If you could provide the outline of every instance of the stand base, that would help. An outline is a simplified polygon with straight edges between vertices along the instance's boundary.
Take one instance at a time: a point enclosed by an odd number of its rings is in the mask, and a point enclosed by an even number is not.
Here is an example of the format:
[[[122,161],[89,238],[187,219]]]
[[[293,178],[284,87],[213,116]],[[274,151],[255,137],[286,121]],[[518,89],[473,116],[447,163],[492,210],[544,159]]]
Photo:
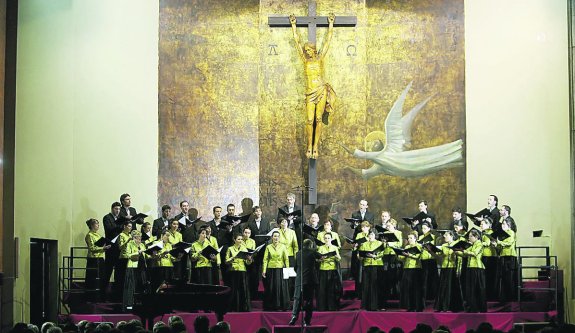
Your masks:
[[[272,328],[272,333],[298,333],[302,332],[301,327],[300,325],[289,326],[287,325],[274,325]],[[308,333],[328,333],[328,327],[325,325],[309,325],[311,326],[306,326],[303,328],[303,332]]]

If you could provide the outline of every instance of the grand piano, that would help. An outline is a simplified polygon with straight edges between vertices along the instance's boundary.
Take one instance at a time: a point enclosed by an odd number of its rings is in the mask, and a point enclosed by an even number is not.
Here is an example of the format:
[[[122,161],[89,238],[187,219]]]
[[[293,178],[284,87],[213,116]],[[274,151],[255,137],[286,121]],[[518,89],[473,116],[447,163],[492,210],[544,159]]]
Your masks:
[[[164,285],[158,289],[156,293],[142,294],[140,297],[141,302],[135,305],[132,312],[141,318],[150,330],[153,326],[153,321],[155,317],[175,311],[190,312],[201,310],[204,311],[213,311],[216,315],[218,321],[222,321],[229,307],[231,296],[231,288],[227,286],[199,284],[188,283],[186,284]]]

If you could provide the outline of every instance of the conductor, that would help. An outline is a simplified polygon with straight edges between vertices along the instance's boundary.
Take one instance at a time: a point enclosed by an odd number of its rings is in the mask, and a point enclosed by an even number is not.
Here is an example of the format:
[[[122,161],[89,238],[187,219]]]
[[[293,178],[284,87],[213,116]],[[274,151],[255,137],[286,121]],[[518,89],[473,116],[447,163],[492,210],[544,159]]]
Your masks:
[[[305,312],[304,317],[304,325],[307,326],[311,324],[313,309],[314,292],[318,284],[318,278],[316,264],[317,253],[314,249],[314,242],[310,239],[305,239],[303,242],[303,247],[301,251],[297,253],[295,263],[295,270],[297,274],[294,296],[294,301],[292,315],[289,325],[294,325],[299,316],[300,308],[301,306]]]

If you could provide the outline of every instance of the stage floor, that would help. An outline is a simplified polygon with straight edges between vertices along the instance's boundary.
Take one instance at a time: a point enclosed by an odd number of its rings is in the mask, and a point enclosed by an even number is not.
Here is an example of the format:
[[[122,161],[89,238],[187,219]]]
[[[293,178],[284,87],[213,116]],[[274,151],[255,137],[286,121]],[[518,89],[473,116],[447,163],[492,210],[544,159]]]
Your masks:
[[[331,333],[365,333],[370,326],[377,326],[386,331],[396,326],[400,327],[406,332],[413,330],[418,323],[424,323],[429,325],[434,329],[441,325],[449,327],[453,333],[462,333],[471,328],[475,329],[481,322],[489,322],[497,329],[507,331],[512,328],[514,323],[531,322],[547,322],[553,320],[556,316],[556,311],[544,312],[507,312],[485,313],[439,313],[430,311],[420,312],[391,311],[373,312],[359,310],[361,311],[314,312],[312,325],[326,325]],[[260,312],[238,313],[231,312],[225,315],[225,321],[230,322],[233,333],[249,333],[254,332],[261,327],[267,327],[271,332],[274,325],[286,325],[291,317],[291,312]],[[76,323],[83,319],[95,322],[109,322],[116,323],[120,321],[138,318],[131,314],[72,314],[68,316],[72,322]],[[211,313],[175,313],[183,318],[189,332],[193,331],[193,320],[200,315],[206,315],[210,320],[210,326],[216,323],[215,315]],[[167,314],[161,317],[157,317],[155,321],[161,320],[167,323],[168,317],[174,314]]]

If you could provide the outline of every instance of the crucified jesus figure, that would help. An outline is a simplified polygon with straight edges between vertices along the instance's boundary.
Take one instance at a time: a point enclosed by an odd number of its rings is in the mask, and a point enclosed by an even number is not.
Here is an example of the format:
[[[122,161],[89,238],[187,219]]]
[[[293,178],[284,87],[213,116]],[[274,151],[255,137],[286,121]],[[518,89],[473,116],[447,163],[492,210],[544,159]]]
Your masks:
[[[305,95],[306,111],[307,158],[314,159],[318,159],[318,147],[322,129],[322,120],[327,126],[327,115],[332,112],[336,97],[335,92],[330,84],[326,83],[323,78],[323,59],[328,50],[330,41],[332,36],[335,15],[331,12],[328,17],[329,26],[326,38],[322,47],[318,53],[315,43],[307,42],[302,46],[296,28],[296,18],[294,14],[290,15],[290,21],[296,46],[298,53],[304,64],[304,70],[306,82],[306,91]]]

